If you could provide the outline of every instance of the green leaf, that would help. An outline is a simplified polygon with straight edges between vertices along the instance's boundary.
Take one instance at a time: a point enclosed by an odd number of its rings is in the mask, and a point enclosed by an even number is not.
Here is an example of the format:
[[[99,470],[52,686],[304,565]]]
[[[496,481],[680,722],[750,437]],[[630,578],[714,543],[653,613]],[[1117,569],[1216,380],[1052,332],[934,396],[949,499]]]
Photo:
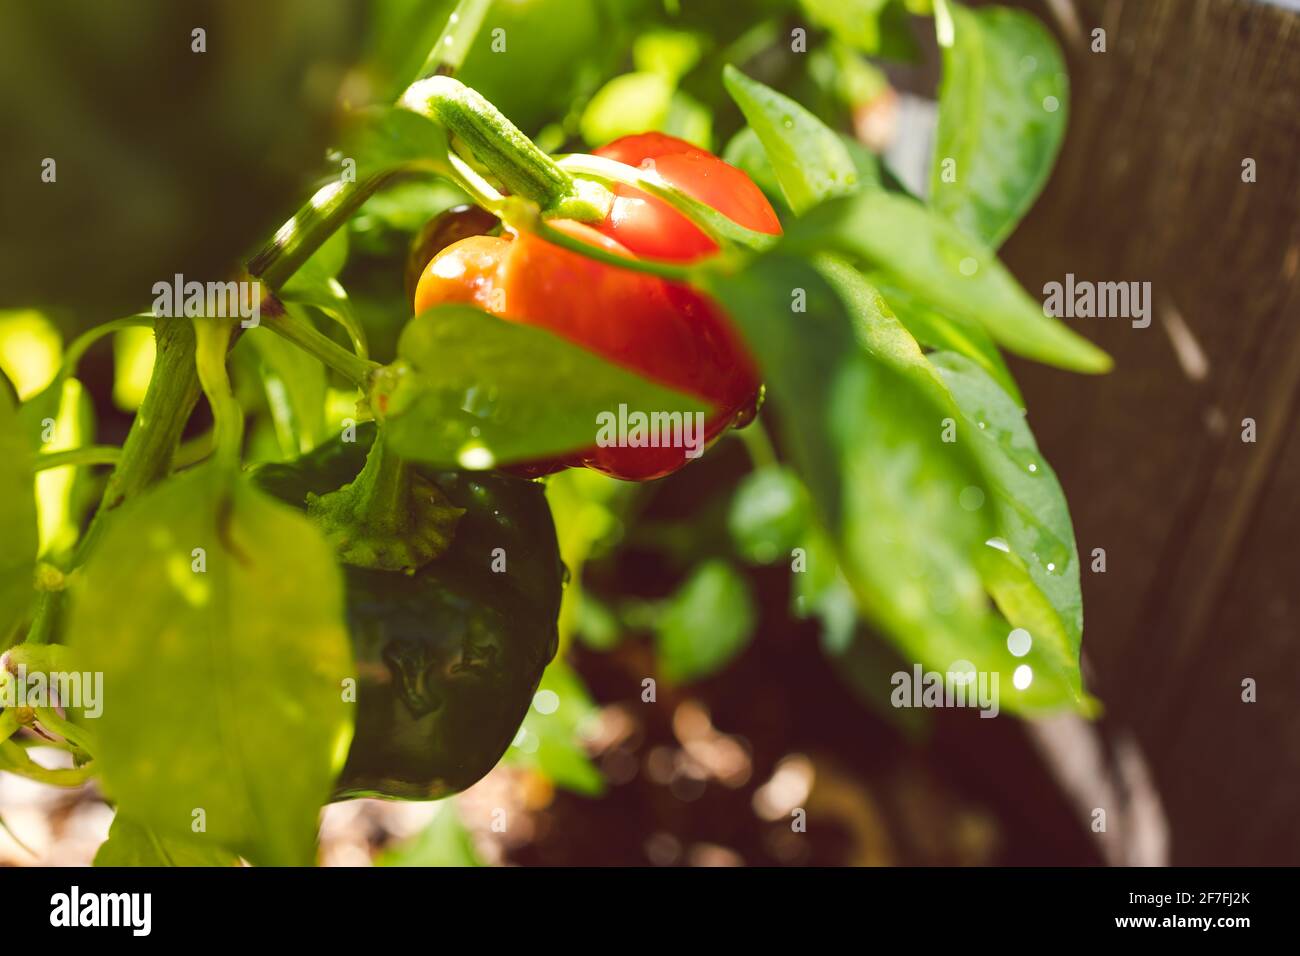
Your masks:
[[[370,402],[386,424],[390,445],[405,458],[437,466],[483,468],[502,463],[532,460],[596,445],[599,414],[617,414],[620,405],[646,412],[709,412],[708,404],[637,376],[545,330],[497,318],[467,306],[438,306],[414,318],[404,329],[397,349],[401,360],[377,375]]]
[[[97,758],[106,790],[129,817],[163,836],[189,839],[201,823],[210,840],[260,864],[297,865],[313,863],[317,817],[346,755],[352,731],[353,705],[344,700],[343,681],[355,673],[343,612],[342,580],[327,542],[306,518],[210,465],[175,476],[117,510],[72,593],[67,635],[89,670],[103,672],[103,714],[96,720]]]
[[[326,278],[310,283],[294,284],[301,273],[297,273],[279,296],[285,305],[304,305],[313,307],[340,325],[347,334],[355,352],[363,357],[368,357],[368,344],[365,329],[341,283],[336,278]]]
[[[1050,315],[1026,293],[990,250],[913,199],[869,188],[847,198],[824,204],[787,230],[786,251],[833,250],[851,258],[944,315],[981,324],[998,343],[1019,355],[1071,370],[1093,373],[1108,371],[1112,363],[1108,355]]]
[[[484,865],[475,848],[470,834],[463,824],[454,798],[434,804],[435,816],[421,832],[402,845],[386,851],[375,860],[377,865],[387,867],[478,867]]]
[[[604,779],[588,757],[582,743],[582,735],[589,721],[595,718],[597,709],[579,675],[558,656],[545,670],[532,704],[511,747],[506,751],[505,760],[513,765],[533,769],[559,786],[583,795],[597,796],[604,792]]]
[[[665,676],[673,682],[688,682],[714,674],[732,661],[748,644],[756,624],[757,612],[747,583],[742,575],[729,563],[715,559],[700,564],[677,592],[665,602],[660,610],[656,624],[656,635],[659,660]]]
[[[637,484],[620,481],[595,471],[572,467],[551,476],[546,483],[546,496],[555,523],[561,557],[570,574],[570,581],[564,590],[558,624],[561,655],[574,634],[583,632],[583,625],[588,623],[587,606],[591,599],[583,584],[583,568],[588,558],[610,539],[622,532],[621,515],[627,504],[637,493]],[[621,636],[614,621],[613,630],[605,626],[603,635],[611,645]],[[594,622],[593,626],[599,628],[610,623],[606,620]]]
[[[997,530],[992,508],[979,506],[989,493],[977,459],[964,443],[943,441],[946,420],[958,415],[938,373],[920,366],[927,364],[906,332],[889,324],[886,312],[855,295],[843,303],[836,286],[853,291],[843,275],[830,282],[810,264],[778,253],[766,255],[746,273],[710,278],[709,289],[740,323],[769,380],[769,399],[780,415],[797,470],[807,484],[820,517],[835,544],[836,557],[861,608],[911,660],[942,671],[962,659],[999,676],[1004,709],[1026,710],[1079,705],[1078,696],[1058,668],[1044,665],[1024,691],[1012,688],[1012,673],[1023,662],[1008,652],[1009,626],[989,605],[979,564]],[[805,312],[791,311],[792,290],[801,291]],[[858,337],[877,338],[875,347],[862,348]]]
[[[142,402],[152,373],[156,351],[153,330],[146,326],[125,328],[114,334],[112,338],[114,365],[113,390],[113,401],[121,410],[135,412]]]
[[[193,834],[190,839],[163,838],[119,813],[114,816],[107,840],[100,846],[92,864],[97,867],[222,867],[240,865],[236,855],[206,839],[204,834]]]
[[[582,115],[579,125],[584,140],[591,146],[600,145],[622,136],[650,129],[660,129],[668,118],[675,86],[673,82],[660,73],[650,72],[633,72],[612,78],[592,97]]]
[[[781,466],[768,466],[755,470],[744,477],[737,488],[731,503],[728,519],[728,529],[739,552],[746,560],[760,564],[768,564],[789,558],[791,550],[803,542],[810,515],[806,488],[793,472]]]
[[[1002,7],[986,7],[973,12],[953,2],[954,40],[943,52],[943,70],[930,201],[933,209],[991,248],[997,248],[1026,213],[1045,184],[1063,140],[1067,123],[1068,79],[1060,49],[1046,27],[1032,14]],[[946,160],[953,160],[955,177],[945,175]]]
[[[785,199],[771,162],[763,145],[751,126],[745,125],[728,142],[721,156],[728,163],[745,172],[764,193],[768,197],[780,204],[784,203]]]
[[[1039,451],[1021,410],[988,375],[966,357],[951,353],[937,353],[930,356],[966,419],[961,427],[986,476],[996,512],[999,534],[1037,589],[1043,593],[1059,617],[1067,643],[1059,649],[1076,670],[1082,631],[1082,606],[1079,561],[1067,502],[1056,476]],[[1014,624],[1021,625],[1014,614],[1008,613]]]
[[[858,187],[859,175],[850,154],[838,135],[813,114],[793,100],[748,77],[729,64],[724,70],[723,79],[727,90],[764,146],[786,199],[797,216],[826,198],[851,192]]]
[[[923,391],[928,392],[935,400],[943,402],[942,385],[913,336],[894,314],[882,295],[867,279],[840,257],[822,254],[813,258],[814,267],[835,292],[849,319],[858,342],[869,354],[911,380]]]
[[[0,391],[0,540],[4,543],[0,550],[0,642],[5,642],[26,617],[33,595],[33,577],[38,546],[37,518],[30,442],[24,434],[17,410],[6,392]]]
[[[726,162],[744,171],[776,206],[780,210],[789,209],[788,204],[765,148],[752,127],[745,125],[733,136],[724,150],[722,157]],[[857,171],[859,187],[879,187],[881,183],[881,173],[878,159],[866,147],[846,135],[838,134]]]
[[[873,281],[889,307],[920,345],[932,350],[957,352],[973,360],[1001,385],[1017,404],[1023,407],[1024,401],[1017,385],[999,350],[982,326],[968,319],[954,319],[938,312],[918,300],[916,296],[879,280],[877,275],[867,275],[868,281]]]

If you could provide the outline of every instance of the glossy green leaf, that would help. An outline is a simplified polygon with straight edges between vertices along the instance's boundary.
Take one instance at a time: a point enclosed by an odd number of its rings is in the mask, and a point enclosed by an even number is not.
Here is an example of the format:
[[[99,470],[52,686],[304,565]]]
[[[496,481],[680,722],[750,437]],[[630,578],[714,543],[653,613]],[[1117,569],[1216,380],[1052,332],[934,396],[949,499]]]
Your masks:
[[[370,404],[387,424],[388,439],[395,450],[405,458],[435,465],[483,468],[595,446],[601,414],[618,415],[621,404],[631,412],[708,412],[706,403],[643,379],[543,329],[501,319],[465,306],[440,306],[416,317],[405,327],[397,348],[401,361],[377,375]]]
[[[88,471],[70,466],[42,470],[37,474],[35,484],[41,557],[56,559],[68,553],[79,537],[86,511],[96,497],[97,485]],[[57,410],[48,420],[48,430],[36,422],[28,433],[49,436],[49,440],[41,445],[38,454],[70,449],[93,444],[95,432],[95,408],[90,396],[79,379],[60,376],[50,387],[63,392]],[[25,405],[19,412],[20,419],[24,419]],[[152,347],[152,333],[148,332]]]
[[[463,824],[455,800],[450,798],[434,805],[434,817],[422,831],[403,844],[386,851],[375,860],[377,865],[387,867],[476,867],[484,865],[475,848],[470,834]]]
[[[767,152],[752,127],[747,125],[741,128],[728,143],[722,155],[725,161],[745,172],[760,188],[779,210],[783,211],[789,207]],[[858,188],[881,186],[881,172],[879,162],[875,155],[855,140],[843,134],[837,134],[848,153],[858,175]]]
[[[355,674],[350,643],[344,623],[342,580],[327,541],[306,518],[210,465],[171,478],[117,510],[72,593],[67,639],[89,670],[103,672],[103,714],[93,722],[98,740],[96,756],[106,790],[129,817],[163,836],[189,839],[197,831],[258,864],[311,864],[319,809],[328,798],[351,737],[354,705],[344,700],[343,680]]]
[[[859,185],[858,173],[851,156],[838,135],[813,114],[793,100],[748,77],[733,66],[727,65],[722,78],[727,90],[762,143],[770,159],[777,179],[792,210],[799,215],[826,198],[851,192]]]
[[[156,352],[154,333],[149,326],[138,326],[121,330],[113,335],[113,357],[114,361],[113,402],[121,410],[135,412],[142,402],[152,373]]]
[[[33,596],[33,578],[38,545],[37,518],[30,443],[24,434],[17,411],[8,395],[0,391],[0,541],[4,542],[0,549],[0,641],[5,641],[25,618]]]
[[[834,250],[846,256],[945,315],[978,323],[1000,344],[1022,356],[1076,371],[1094,373],[1108,371],[1112,362],[1107,354],[1048,314],[1023,289],[989,249],[915,200],[880,190],[867,189],[847,198],[823,204],[789,229],[785,245],[788,251]]]
[[[780,207],[784,205],[785,199],[771,162],[763,145],[751,126],[747,125],[738,130],[728,142],[721,156],[725,161],[746,173],[764,193]]]
[[[757,610],[745,578],[729,563],[715,559],[700,564],[676,593],[660,608],[656,625],[658,658],[665,677],[676,682],[688,682],[709,676],[721,670],[747,646],[757,622]]]
[[[582,742],[582,736],[597,709],[579,675],[558,656],[545,670],[533,701],[516,736],[504,759],[511,765],[534,769],[560,787],[589,796],[596,796],[604,792],[604,779],[588,757]]]
[[[1067,122],[1068,79],[1062,54],[1050,32],[1034,14],[1002,7],[985,7],[974,11],[952,3],[953,42],[943,50],[943,71],[930,198],[931,207],[991,248],[997,248],[1026,213],[1045,184],[1065,134]]]
[[[1060,618],[1069,643],[1060,650],[1077,666],[1082,629],[1082,606],[1079,561],[1067,502],[1054,472],[1039,451],[1020,407],[971,360],[953,353],[935,353],[931,358],[965,417],[962,427],[987,479],[997,517],[999,536],[1021,563],[1035,586],[1044,594]]]
[[[896,321],[841,274],[830,281],[810,264],[774,252],[745,274],[714,278],[708,286],[741,325],[767,376],[769,400],[779,413],[795,464],[834,543],[836,558],[863,612],[913,661],[940,671],[961,660],[999,676],[1004,710],[1026,710],[1079,705],[1078,695],[1059,669],[1044,665],[1024,690],[1014,689],[1011,675],[1022,662],[1007,650],[1008,624],[990,607],[979,564],[998,528],[979,460],[965,443],[944,441],[945,426],[959,415],[939,375]],[[791,310],[792,299],[807,311]]]
[[[883,281],[879,275],[869,274],[865,277],[875,285],[891,310],[920,345],[936,351],[952,351],[964,355],[977,363],[1023,408],[1024,402],[1018,387],[1001,353],[982,326],[969,319],[954,319],[938,312],[922,302],[915,296]]]
[[[163,838],[119,813],[114,817],[107,840],[98,848],[93,861],[95,867],[219,867],[240,865],[238,856],[215,844],[203,834],[194,834],[188,839]]]
[[[942,386],[915,339],[893,312],[880,291],[841,257],[822,254],[814,257],[813,264],[817,271],[831,286],[848,317],[858,342],[869,354],[911,380],[919,388],[941,403],[944,399]]]

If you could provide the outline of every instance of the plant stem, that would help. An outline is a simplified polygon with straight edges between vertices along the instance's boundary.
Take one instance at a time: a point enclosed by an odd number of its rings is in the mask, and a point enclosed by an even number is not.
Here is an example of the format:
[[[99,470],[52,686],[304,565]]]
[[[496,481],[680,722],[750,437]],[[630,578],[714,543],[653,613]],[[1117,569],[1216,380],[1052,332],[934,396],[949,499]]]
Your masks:
[[[735,432],[740,437],[744,444],[753,466],[757,469],[777,465],[778,461],[772,441],[761,419],[756,419],[750,425]]]
[[[247,268],[251,277],[263,281],[274,290],[278,290],[299,267],[381,187],[400,174],[401,169],[391,169],[378,172],[354,182],[335,181],[318,190],[293,218],[280,227],[271,241],[248,262]]]
[[[200,388],[194,362],[195,338],[191,320],[183,317],[159,317],[155,321],[156,357],[148,388],[121,451],[121,457],[108,482],[100,508],[90,528],[93,532],[101,514],[114,508],[166,475],[181,434],[198,400]]]
[[[458,71],[475,40],[492,0],[460,0],[457,5],[420,71],[420,77],[425,78],[435,75],[450,75]]]
[[[556,216],[584,221],[600,221],[607,213],[613,197],[608,191],[594,182],[578,183],[481,95],[448,76],[432,76],[412,84],[401,97],[399,105],[432,120],[462,141],[474,157],[497,177],[509,192],[536,202],[546,216]]]
[[[234,470],[238,469],[241,456],[245,414],[233,395],[226,366],[226,356],[235,321],[231,319],[209,318],[194,318],[196,337],[196,362],[197,374],[214,416],[216,440],[215,456],[219,465]]]
[[[320,360],[328,367],[338,372],[363,390],[367,387],[371,375],[380,365],[344,348],[322,333],[309,321],[274,297],[262,301],[262,323],[284,338]]]
[[[116,464],[122,458],[122,450],[115,446],[92,445],[36,455],[34,470],[40,471],[65,466]]]
[[[335,230],[345,223],[371,195],[405,171],[399,164],[391,168],[371,171],[354,182],[335,182],[322,187],[248,264],[248,270],[252,277],[262,279],[276,291]],[[447,76],[459,69],[478,33],[492,0],[459,0],[446,25],[428,55],[420,74],[422,80],[438,74]]]
[[[65,377],[74,375],[79,362],[89,347],[104,336],[129,328],[138,327],[151,327],[154,323],[154,316],[149,313],[139,313],[127,317],[107,322],[89,329],[70,343],[65,352],[60,374]]]

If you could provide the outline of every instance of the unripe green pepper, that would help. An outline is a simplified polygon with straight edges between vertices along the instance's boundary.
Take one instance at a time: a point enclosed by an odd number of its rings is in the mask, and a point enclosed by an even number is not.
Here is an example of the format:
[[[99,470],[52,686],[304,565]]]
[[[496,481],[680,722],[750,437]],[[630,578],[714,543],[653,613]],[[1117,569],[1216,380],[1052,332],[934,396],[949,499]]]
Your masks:
[[[335,798],[374,797],[433,800],[467,788],[489,771],[509,746],[526,713],[544,668],[558,650],[557,620],[564,576],[551,515],[540,484],[492,472],[422,471],[462,513],[447,550],[412,574],[344,566],[348,620],[357,668],[357,724],[348,759],[335,788]],[[294,506],[304,508],[308,493],[323,495],[351,481],[361,470],[376,430],[369,424],[358,427],[355,442],[336,440],[291,463],[264,465],[254,471],[253,480],[268,493]]]

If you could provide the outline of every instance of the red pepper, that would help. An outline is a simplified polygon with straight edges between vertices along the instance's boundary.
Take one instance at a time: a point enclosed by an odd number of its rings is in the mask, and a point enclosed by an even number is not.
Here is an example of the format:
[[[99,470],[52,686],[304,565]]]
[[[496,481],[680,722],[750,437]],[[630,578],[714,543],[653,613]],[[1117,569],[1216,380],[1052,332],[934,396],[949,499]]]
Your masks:
[[[710,442],[729,426],[752,418],[760,384],[757,370],[736,329],[716,304],[685,285],[598,262],[525,233],[507,237],[473,236],[447,246],[429,264],[418,282],[414,305],[417,314],[437,304],[464,301],[500,317],[542,327],[647,378],[708,401],[715,410],[705,425],[705,440]],[[775,235],[781,231],[777,216],[761,192],[744,173],[703,150],[669,136],[651,133],[621,138],[596,152],[634,167],[651,163],[662,178],[749,229]],[[617,254],[687,262],[712,254],[718,247],[706,234],[668,204],[631,187],[618,186],[609,216],[594,227],[560,219],[552,227]],[[570,464],[586,466],[626,480],[647,480],[671,474],[689,461],[682,448],[593,447],[564,459],[526,464],[523,471],[539,475]]]

